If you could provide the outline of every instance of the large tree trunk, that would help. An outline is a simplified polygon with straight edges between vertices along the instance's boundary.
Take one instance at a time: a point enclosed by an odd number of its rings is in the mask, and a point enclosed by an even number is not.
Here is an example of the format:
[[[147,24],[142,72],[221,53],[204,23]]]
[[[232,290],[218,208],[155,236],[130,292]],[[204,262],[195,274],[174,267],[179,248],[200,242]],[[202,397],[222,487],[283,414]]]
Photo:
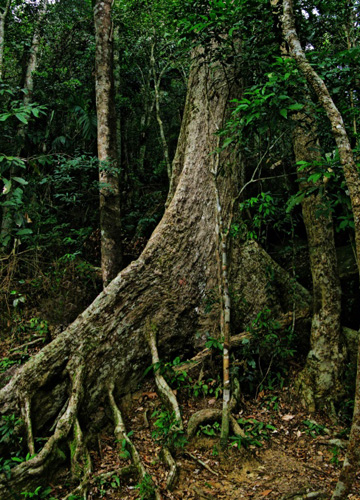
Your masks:
[[[77,320],[18,371],[0,393],[0,402],[3,414],[21,414],[25,423],[29,450],[36,436],[49,436],[48,441],[36,457],[17,466],[8,481],[4,475],[0,477],[0,500],[9,499],[9,489],[18,492],[46,481],[52,460],[59,466],[59,449],[66,449],[66,443],[75,428],[77,435],[91,436],[108,402],[109,386],[115,385],[115,398],[135,388],[144,370],[151,362],[145,333],[149,329],[156,330],[160,355],[168,357],[192,353],[200,331],[218,331],[218,324],[211,323],[212,317],[218,322],[216,307],[213,315],[206,313],[206,308],[218,286],[218,278],[216,258],[216,201],[212,169],[213,155],[218,139],[213,135],[223,122],[230,91],[226,82],[235,81],[231,77],[225,78],[224,68],[210,69],[203,62],[196,61],[191,70],[184,122],[180,133],[174,181],[174,195],[163,217],[139,259],[133,262],[114,279]],[[238,266],[241,276],[234,283],[233,293],[249,304],[247,314],[254,317],[261,308],[269,304],[266,271],[271,264],[278,283],[286,288],[286,277],[279,267],[254,243],[250,243],[234,254],[242,265]],[[221,199],[224,219],[227,220],[232,198],[237,189],[235,168],[222,158],[224,169],[218,179],[219,195]],[[297,287],[298,296],[308,305],[308,294],[301,287]],[[291,310],[285,299],[278,309]]]
[[[97,125],[97,140],[99,165],[100,195],[101,260],[103,282],[105,286],[114,278],[121,269],[122,263],[120,208],[120,194],[116,139],[116,122],[113,69],[113,39],[111,13],[112,0],[97,0],[94,9],[95,32],[96,40],[95,69],[96,91]]]
[[[110,283],[87,310],[65,331],[25,365],[0,393],[2,412],[8,414],[24,412],[23,408],[30,405],[33,436],[46,434],[54,423],[64,405],[73,406],[68,419],[77,416],[84,433],[88,432],[92,414],[96,415],[105,399],[108,385],[113,381],[121,394],[136,386],[144,369],[151,362],[144,334],[147,328],[157,328],[160,351],[184,353],[191,347],[202,315],[202,307],[209,291],[217,288],[217,278],[215,254],[215,198],[213,180],[210,170],[212,158],[210,154],[216,147],[215,130],[222,122],[229,94],[223,85],[226,80],[220,71],[209,73],[205,65],[194,64],[190,78],[187,105],[187,133],[181,137],[179,147],[184,152],[182,169],[177,180],[177,187],[173,199],[139,259],[128,266]],[[37,479],[30,471],[44,474],[45,467],[57,446],[56,442],[49,451],[41,452],[33,459],[19,466],[11,475],[10,486],[17,491],[27,482]],[[232,190],[231,176],[224,176],[223,181],[227,185],[226,194],[230,199]],[[73,424],[69,419],[70,425],[56,435],[64,442]],[[75,395],[78,377],[82,378],[82,389],[67,403],[69,394]],[[5,482],[0,487],[0,498],[7,498]],[[206,79],[209,95],[206,99]]]
[[[321,207],[324,203],[320,196],[313,193],[302,200],[302,212],[307,234],[313,287],[313,313],[311,329],[311,349],[308,355],[305,367],[298,377],[297,382],[297,387],[304,403],[311,412],[328,405],[331,411],[335,399],[341,397],[343,392],[341,379],[344,357],[341,352],[340,341],[341,325],[340,321],[341,307],[341,291],[338,273],[333,226],[331,215],[318,215],[322,212],[326,212],[326,207]],[[313,172],[313,163],[321,160],[320,147],[317,137],[315,119],[309,111],[308,113],[297,113],[293,118],[295,125],[293,133],[293,142],[296,162],[305,161],[312,165],[299,174],[300,178],[309,175]],[[301,188],[305,191],[311,187],[315,187],[313,183],[301,182]]]

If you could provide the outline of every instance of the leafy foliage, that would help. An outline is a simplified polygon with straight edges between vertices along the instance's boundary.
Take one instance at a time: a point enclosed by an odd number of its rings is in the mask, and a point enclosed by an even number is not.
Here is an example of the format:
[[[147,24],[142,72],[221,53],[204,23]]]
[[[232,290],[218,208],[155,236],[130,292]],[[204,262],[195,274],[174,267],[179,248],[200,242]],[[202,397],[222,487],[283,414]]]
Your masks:
[[[249,336],[243,339],[241,353],[242,353],[241,370],[239,374],[239,380],[249,388],[251,392],[261,390],[265,388],[273,389],[274,387],[284,385],[284,378],[287,372],[287,364],[295,352],[294,336],[290,328],[283,332],[278,322],[271,318],[271,311],[267,309],[260,312],[249,328]]]
[[[171,413],[166,410],[157,411],[157,410],[152,414],[152,418],[156,418],[154,423],[155,429],[152,433],[152,437],[163,445],[172,448],[182,448],[186,445],[187,441],[184,431],[180,429],[174,413]]]
[[[275,431],[276,429],[273,425],[264,423],[252,418],[253,419],[249,419],[239,418],[238,422],[244,431],[246,437],[238,436],[231,436],[230,439],[232,442],[232,446],[237,446],[239,449],[242,445],[246,448],[250,446],[261,447],[264,441],[270,440],[270,431]]]

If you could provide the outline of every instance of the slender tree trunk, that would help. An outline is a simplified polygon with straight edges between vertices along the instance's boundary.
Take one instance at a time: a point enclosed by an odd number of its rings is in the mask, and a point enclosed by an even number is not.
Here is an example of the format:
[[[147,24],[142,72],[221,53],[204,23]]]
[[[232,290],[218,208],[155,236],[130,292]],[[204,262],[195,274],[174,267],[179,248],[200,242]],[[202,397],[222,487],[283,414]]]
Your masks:
[[[104,287],[114,278],[121,269],[122,261],[120,213],[120,195],[116,140],[116,121],[114,95],[113,66],[113,39],[111,14],[112,0],[96,0],[94,10],[95,31],[96,41],[95,68],[96,102],[98,127],[97,132],[100,190],[100,218],[101,240],[101,264]]]
[[[343,392],[341,379],[344,357],[340,351],[340,339],[341,325],[340,321],[341,307],[341,291],[338,273],[333,226],[331,215],[318,215],[322,211],[326,211],[320,195],[311,194],[303,199],[302,206],[303,217],[307,233],[313,286],[313,312],[310,343],[311,349],[308,355],[305,367],[297,379],[297,387],[303,401],[311,412],[328,405],[332,411],[334,399],[341,397]],[[297,113],[293,118],[295,125],[293,133],[293,142],[296,161],[305,161],[311,164],[321,159],[320,146],[317,139],[316,126],[314,118],[310,113]],[[299,178],[312,174],[313,169],[311,165],[300,173]],[[315,186],[304,181],[301,185],[302,190]]]
[[[122,144],[121,121],[121,111],[116,109],[116,99],[114,99],[114,106],[116,118],[116,158],[118,167],[121,169],[122,159]],[[115,96],[121,95],[121,84],[120,61],[120,57],[119,50],[114,50],[114,88]],[[115,40],[119,38],[119,27],[116,27],[114,34]]]
[[[330,121],[333,136],[337,146],[340,160],[344,170],[344,174],[351,202],[354,222],[357,266],[360,274],[360,179],[354,159],[351,147],[342,117],[334,103],[325,84],[307,60],[297,35],[294,18],[292,0],[283,0],[283,18],[282,16],[284,38],[288,44],[291,56],[295,59],[299,68],[316,94]],[[355,397],[355,406],[348,448],[338,483],[333,495],[333,500],[345,499],[350,491],[360,459],[360,448],[359,444],[360,432],[360,368],[359,364],[360,358],[358,358],[358,364],[357,383]]]
[[[296,32],[292,4],[292,0],[283,0],[283,14],[282,18],[284,38],[288,44],[290,54],[295,60],[299,68],[316,94],[320,103],[324,109],[330,122],[333,136],[339,153],[340,162],[342,164],[351,202],[355,228],[356,257],[358,266],[360,270],[360,179],[354,159],[352,150],[341,114],[335,105],[324,82],[309,63],[302,48]]]
[[[4,79],[3,78],[4,72],[4,67],[3,63],[4,57],[5,31],[5,25],[6,17],[8,13],[11,4],[11,0],[7,0],[4,8],[0,15],[0,80]]]
[[[359,447],[360,439],[360,341],[359,343],[357,362],[357,370],[355,396],[354,412],[347,450],[338,482],[332,495],[331,500],[343,500],[347,499],[352,487],[359,466],[360,458],[360,445]]]
[[[160,111],[160,84],[163,73],[165,69],[157,76],[156,71],[154,51],[155,43],[154,41],[151,46],[151,56],[150,61],[152,70],[154,87],[155,100],[156,118],[158,123],[160,134],[161,141],[165,163],[167,171],[169,182],[171,182],[172,175],[171,164],[170,160],[168,147]]]
[[[40,28],[43,20],[46,14],[48,4],[48,0],[43,0],[41,4],[41,9],[37,23],[34,33],[30,52],[30,56],[26,71],[24,84],[23,87],[26,91],[24,95],[23,102],[24,107],[32,102],[32,95],[34,87],[34,74],[36,70],[38,63],[38,58],[40,47],[41,36],[40,35]]]
[[[27,65],[23,87],[24,91],[23,99],[22,103],[24,107],[28,106],[32,101],[32,97],[34,88],[34,76],[38,63],[38,59],[41,39],[40,32],[41,25],[46,13],[48,2],[48,0],[43,0],[40,7],[40,11],[35,28],[31,44],[29,60]],[[1,240],[4,241],[9,234],[11,234],[13,226],[12,213],[5,207],[3,207],[1,230]],[[23,146],[28,125],[21,122],[20,123],[17,130],[18,148],[16,152],[16,156],[20,156]],[[11,167],[10,172],[10,179],[16,174],[14,167]]]
[[[353,126],[353,134],[355,138],[356,144],[358,144],[357,129],[356,111],[355,107],[354,98],[356,95],[353,88],[350,88],[349,93],[350,106],[352,114]],[[345,26],[344,28],[347,44],[347,49],[350,50],[355,47],[355,43],[353,38],[351,35],[351,29],[349,26]],[[354,29],[356,22],[354,18],[353,12],[350,6],[349,7],[350,20],[350,24],[351,22]]]
[[[144,175],[144,164],[147,146],[147,137],[155,104],[155,98],[152,94],[151,90],[152,68],[151,63],[146,76],[145,77],[140,67],[139,69],[142,75],[142,93],[144,105],[144,109],[140,121],[140,142],[139,157],[137,163],[138,172],[142,175]]]
[[[221,306],[220,330],[223,341],[223,397],[222,416],[220,440],[222,448],[226,447],[229,435],[230,415],[231,381],[230,376],[230,334],[231,304],[229,288],[228,269],[228,256],[227,239],[228,233],[225,232],[224,226],[222,205],[219,194],[218,183],[217,177],[219,173],[217,168],[213,173],[214,177],[216,206],[216,223],[215,230],[217,237],[217,246],[220,300]]]

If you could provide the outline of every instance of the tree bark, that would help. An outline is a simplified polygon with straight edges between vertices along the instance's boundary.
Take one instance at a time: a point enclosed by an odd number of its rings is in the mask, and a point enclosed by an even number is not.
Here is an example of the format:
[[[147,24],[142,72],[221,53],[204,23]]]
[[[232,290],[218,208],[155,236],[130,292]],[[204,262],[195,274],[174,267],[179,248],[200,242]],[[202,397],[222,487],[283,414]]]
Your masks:
[[[350,197],[354,219],[355,231],[356,256],[358,267],[360,273],[360,178],[357,169],[352,150],[343,119],[332,98],[324,82],[309,63],[302,48],[296,32],[292,3],[292,0],[283,0],[283,13],[282,20],[284,37],[289,47],[290,54],[295,60],[299,68],[316,94],[330,122],[332,132],[338,151]]]
[[[38,63],[38,55],[40,47],[40,40],[41,42],[40,31],[41,23],[45,16],[48,4],[48,0],[43,0],[41,4],[41,9],[37,23],[34,33],[31,46],[29,62],[28,63],[25,76],[24,86],[23,86],[26,91],[24,95],[23,102],[24,106],[28,105],[32,100],[32,95],[34,87],[34,73],[36,70]]]
[[[0,80],[4,79],[3,78],[3,71],[4,67],[3,63],[4,55],[5,31],[5,23],[6,17],[10,8],[11,0],[7,0],[4,8],[0,15]]]
[[[120,202],[119,174],[117,157],[116,136],[116,119],[114,93],[113,62],[113,39],[111,14],[112,0],[96,0],[94,10],[95,34],[96,39],[95,70],[96,103],[97,113],[97,137],[99,168],[100,194],[100,218],[101,240],[101,264],[104,287],[118,274],[122,265]]]
[[[360,449],[359,445],[360,441],[360,365],[359,367],[360,359],[360,342],[358,342],[358,351],[356,385],[354,410],[352,423],[347,450],[340,475],[336,487],[330,500],[343,500],[347,499],[352,487],[353,482],[354,482],[359,465],[360,457]]]
[[[76,411],[84,436],[90,432],[89,416],[97,414],[99,407],[106,398],[109,383],[114,381],[118,395],[135,387],[145,367],[150,364],[149,350],[144,335],[147,326],[157,327],[160,353],[166,347],[166,356],[171,356],[174,351],[184,353],[193,347],[195,334],[204,314],[203,306],[210,291],[217,288],[217,277],[215,256],[215,201],[212,175],[210,170],[211,152],[216,148],[215,125],[208,115],[210,111],[219,124],[224,116],[228,95],[224,86],[225,79],[220,70],[211,74],[207,74],[205,66],[195,63],[191,72],[187,105],[187,133],[179,147],[184,152],[182,169],[176,183],[177,187],[173,199],[139,259],[132,263],[115,278],[76,321],[23,367],[0,392],[0,401],[3,414],[19,413],[25,393],[30,403],[33,436],[51,434],[50,430],[63,407],[68,407],[68,392],[73,393],[70,382],[80,370],[84,371],[81,399]],[[32,474],[32,459],[24,467],[14,470],[8,486],[18,490],[29,481],[35,483],[39,478]],[[235,189],[230,174],[222,177],[221,194],[231,197]],[[205,105],[205,79],[211,92],[209,100],[210,110]],[[4,477],[0,489],[0,498],[8,498]],[[67,427],[54,450],[63,443],[70,431]],[[50,463],[50,454],[43,463]],[[45,468],[40,468],[41,475],[45,474]]]
[[[169,182],[171,182],[172,175],[170,158],[169,153],[168,145],[166,140],[165,133],[160,111],[160,87],[161,79],[166,67],[160,72],[158,77],[156,73],[155,57],[154,55],[155,41],[153,41],[151,47],[151,53],[150,62],[152,70],[154,89],[155,100],[156,118],[158,123],[160,135],[164,158],[168,176]]]
[[[36,457],[14,468],[10,479],[0,475],[0,500],[9,499],[9,489],[20,492],[48,481],[52,464],[61,464],[59,450],[65,451],[74,425],[81,430],[85,443],[94,432],[95,424],[107,418],[102,407],[107,406],[109,390],[114,386],[114,400],[137,386],[145,368],[152,363],[146,339],[147,328],[156,328],[160,358],[192,354],[199,343],[199,333],[204,336],[207,331],[219,332],[216,303],[213,316],[206,310],[218,287],[218,277],[216,257],[216,201],[212,168],[213,155],[218,139],[214,134],[223,121],[230,91],[227,84],[235,79],[225,77],[224,68],[212,68],[211,73],[203,61],[195,60],[190,73],[185,113],[185,120],[179,140],[177,158],[182,158],[182,163],[177,163],[173,197],[162,219],[139,258],[120,273],[70,326],[20,369],[0,392],[1,414],[23,414],[22,408],[26,402],[28,436],[35,441],[38,436],[49,436],[45,448]],[[268,297],[266,270],[270,262],[279,283],[286,289],[286,277],[258,245],[249,242],[236,254],[243,264],[238,267],[242,278],[234,281],[233,296],[244,298],[253,318],[260,311]],[[222,203],[223,217],[227,220],[233,198],[237,191],[235,169],[225,168],[218,180],[218,188]],[[308,293],[298,286],[298,295],[308,302]],[[224,166],[229,164],[229,159],[220,158]],[[289,312],[287,305],[286,296],[282,306]]]
[[[342,117],[334,103],[324,82],[309,63],[302,48],[296,31],[292,4],[292,0],[283,0],[283,29],[284,37],[289,46],[290,55],[296,60],[299,68],[318,97],[319,101],[326,113],[330,122],[333,136],[337,146],[340,160],[344,170],[344,174],[351,202],[354,221],[356,253],[357,264],[360,274],[360,180],[351,147]],[[358,357],[357,381],[355,397],[355,406],[348,448],[338,483],[333,495],[332,500],[345,499],[350,491],[360,459],[360,449],[359,445],[360,433],[360,357]]]
[[[313,287],[313,312],[310,343],[311,347],[304,369],[298,376],[296,384],[304,404],[312,412],[325,406],[330,406],[329,410],[333,410],[333,402],[343,394],[341,378],[344,358],[340,345],[341,325],[340,321],[341,307],[341,293],[340,282],[338,274],[333,225],[331,214],[319,216],[319,212],[326,210],[320,195],[311,194],[302,200],[302,212],[307,234]],[[312,114],[308,112],[294,115],[293,143],[296,162],[305,161],[312,165],[299,173],[299,177],[309,176],[313,171],[314,162],[321,160],[320,147],[317,137],[315,120]],[[305,191],[311,187],[315,187],[313,183],[301,182],[301,189]]]

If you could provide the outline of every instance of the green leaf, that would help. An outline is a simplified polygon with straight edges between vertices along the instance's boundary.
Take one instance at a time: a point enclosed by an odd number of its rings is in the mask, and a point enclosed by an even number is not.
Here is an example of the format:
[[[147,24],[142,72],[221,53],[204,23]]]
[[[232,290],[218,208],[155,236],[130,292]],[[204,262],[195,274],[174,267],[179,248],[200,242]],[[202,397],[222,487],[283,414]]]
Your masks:
[[[286,120],[287,118],[287,109],[284,108],[280,110],[280,115],[284,117]]]
[[[317,172],[315,173],[310,175],[307,180],[309,181],[307,182],[312,182],[316,183],[323,175],[322,172]]]
[[[289,105],[288,108],[290,110],[299,110],[303,109],[303,105],[299,103],[294,103],[296,104]]]
[[[15,113],[15,115],[22,123],[27,124],[28,122],[28,116],[22,113]]]
[[[29,182],[24,179],[20,177],[13,177],[11,178],[20,184],[23,185],[27,185],[28,183]]]
[[[233,138],[231,137],[227,137],[229,138],[226,138],[223,144],[224,149],[226,147],[233,142]]]
[[[11,180],[6,180],[8,179],[3,178],[4,187],[2,193],[4,195],[8,194],[10,192],[11,188]]]
[[[0,121],[4,121],[8,119],[11,115],[10,113],[3,113],[5,114],[1,114],[0,117]]]
[[[18,230],[16,234],[19,236],[31,234],[34,232],[30,229],[21,229],[19,230]]]

